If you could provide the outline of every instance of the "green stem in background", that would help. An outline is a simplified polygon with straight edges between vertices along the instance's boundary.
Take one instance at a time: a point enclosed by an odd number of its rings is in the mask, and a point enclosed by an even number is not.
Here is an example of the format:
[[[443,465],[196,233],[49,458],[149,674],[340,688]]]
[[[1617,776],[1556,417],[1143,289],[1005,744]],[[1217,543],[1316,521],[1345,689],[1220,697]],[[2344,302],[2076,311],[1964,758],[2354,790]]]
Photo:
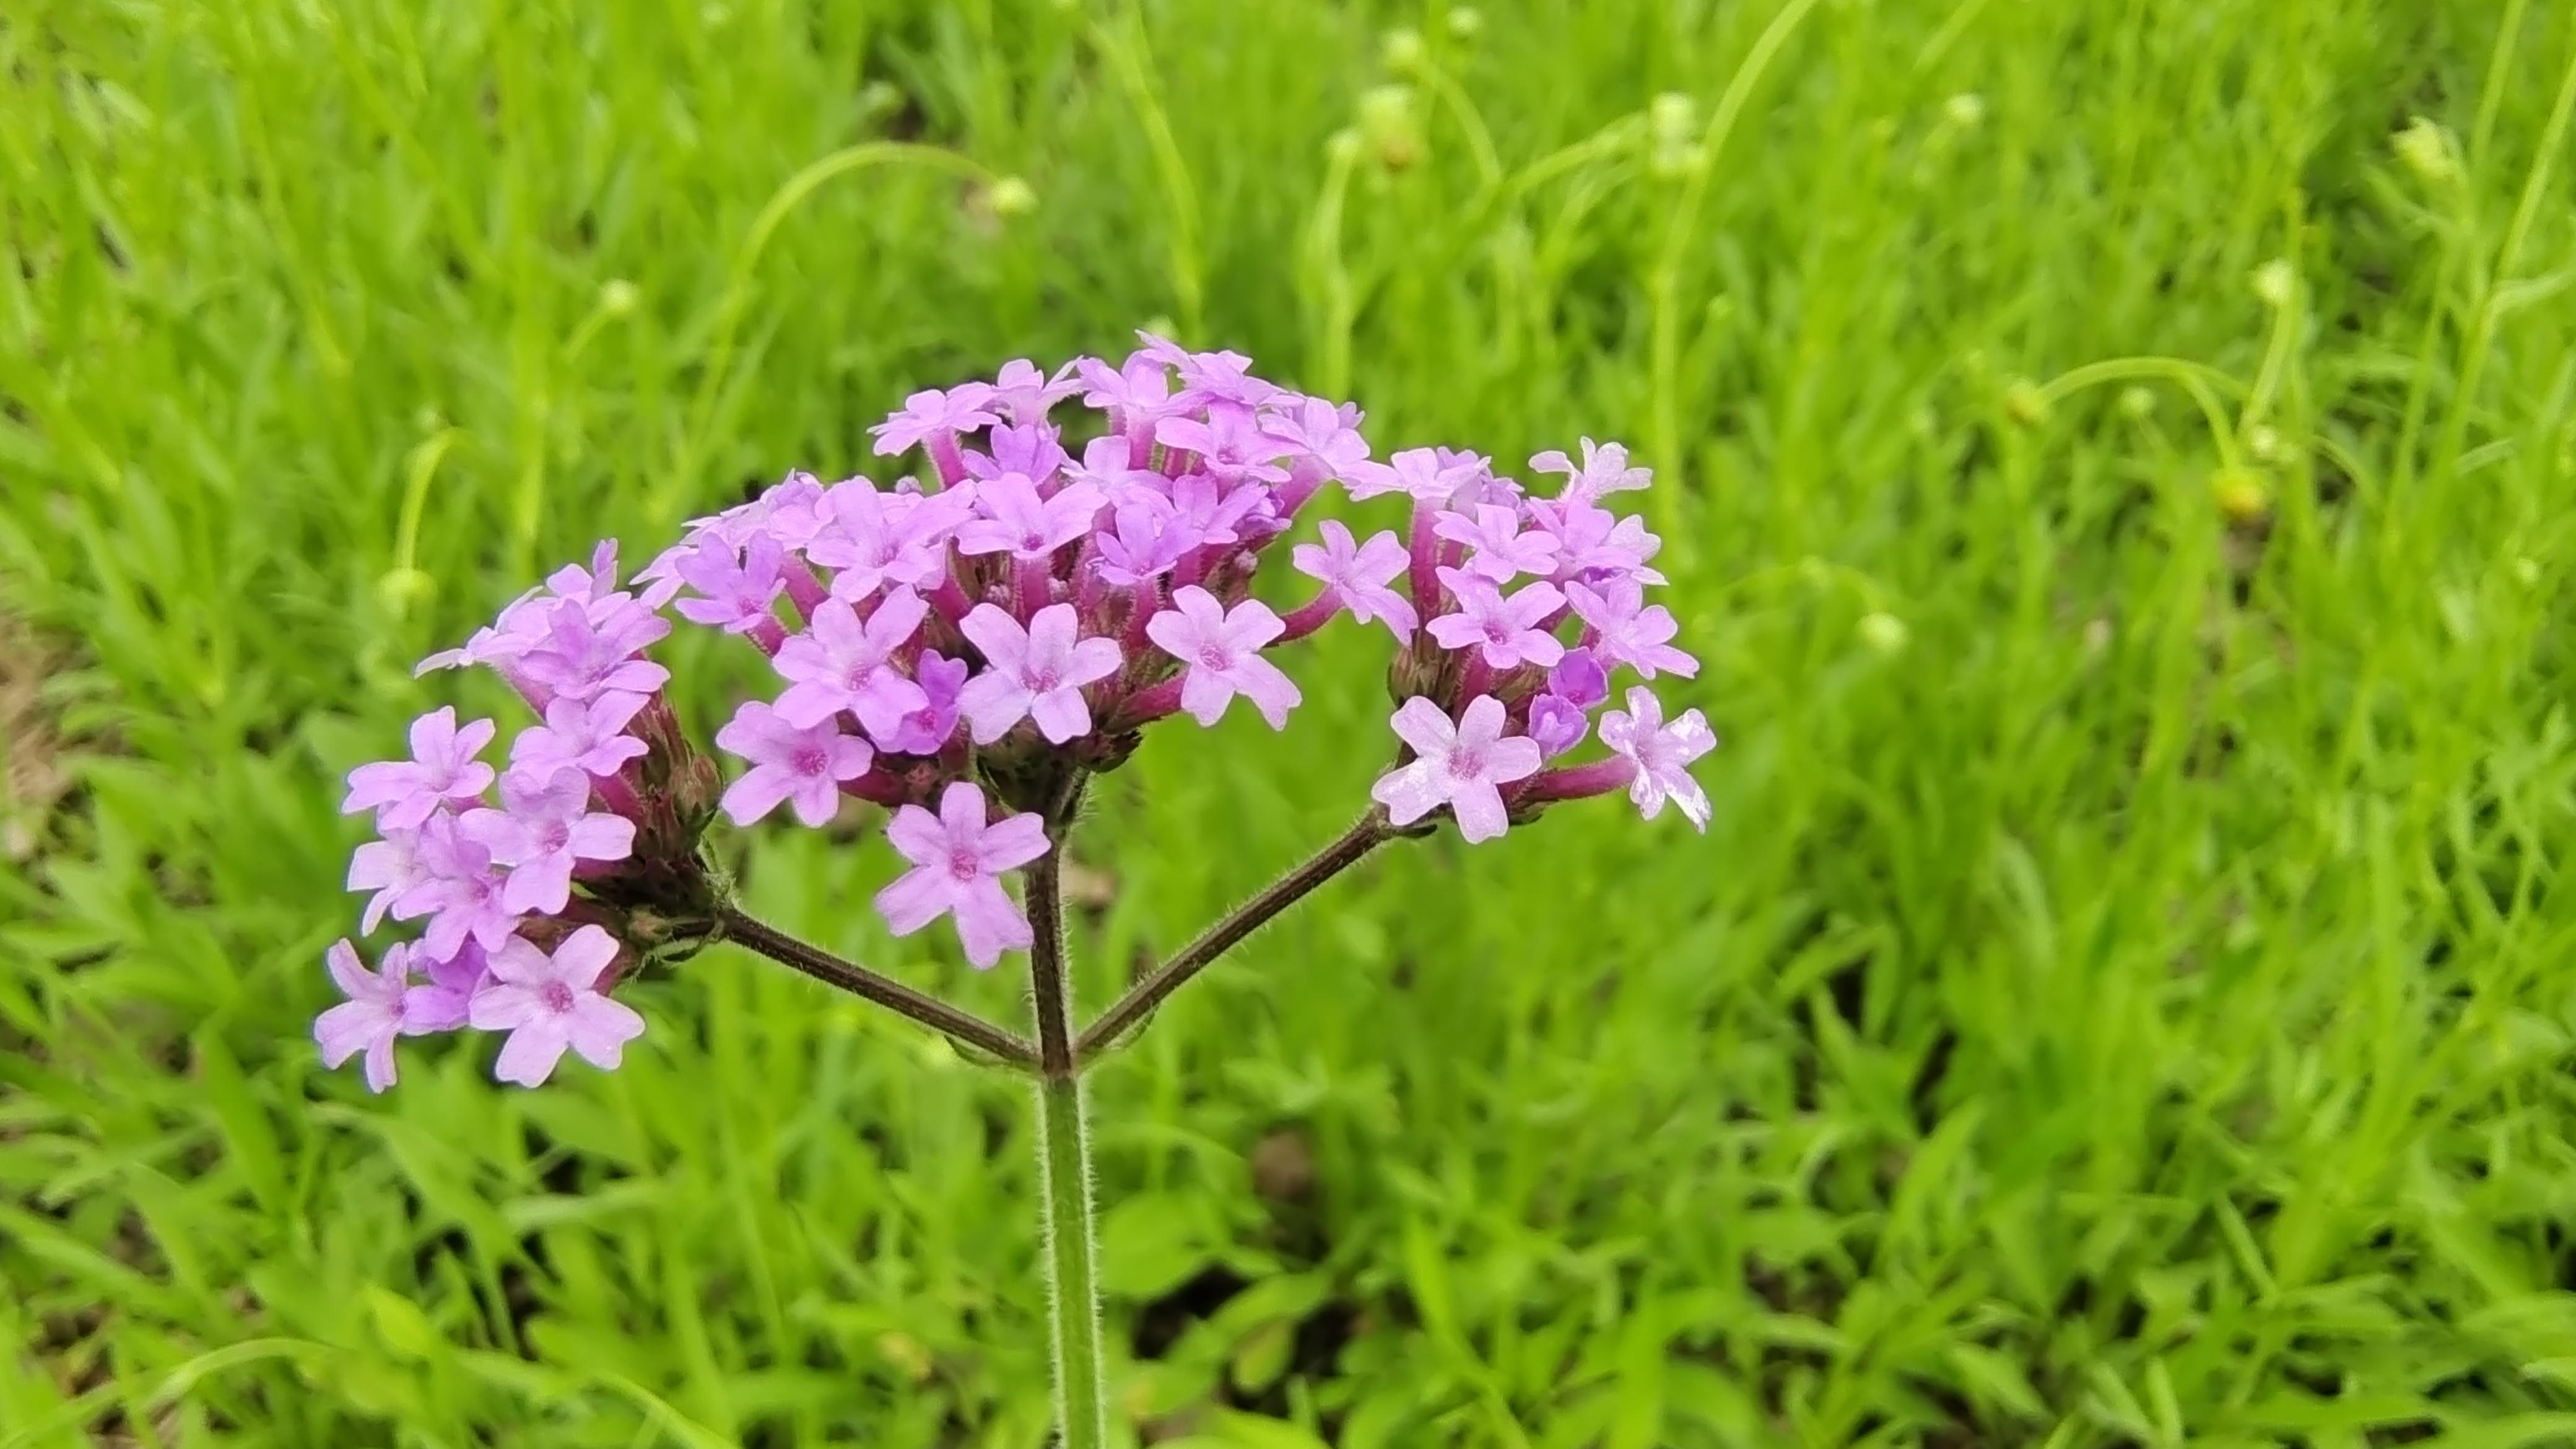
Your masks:
[[[1062,853],[1079,791],[1078,780],[1050,819],[1051,849],[1026,871],[1026,905],[1033,936],[1030,954],[1032,994],[1038,1034],[1038,1118],[1044,1238],[1043,1246],[1060,1449],[1102,1449],[1106,1444],[1106,1391],[1085,1107],[1069,1025],[1071,1002],[1064,957],[1060,881]]]
[[[1699,212],[1713,168],[1752,90],[1796,28],[1815,7],[1817,0],[1789,0],[1760,34],[1723,91],[1701,141],[1698,166],[1690,172],[1668,224],[1658,259],[1649,276],[1651,420],[1655,464],[1666,471],[1667,486],[1657,495],[1662,510],[1656,524],[1667,536],[1677,533],[1679,520],[1670,512],[1684,491],[1681,486],[1685,471],[1678,404],[1680,332],[1678,293],[1684,265],[1692,244],[1703,239],[1697,229]]]
[[[720,936],[817,980],[890,1009],[971,1048],[1017,1067],[1035,1066],[1038,1056],[1029,1043],[982,1019],[845,960],[763,923],[734,907],[726,906],[720,912]]]
[[[793,212],[826,183],[846,173],[881,164],[905,163],[987,184],[995,179],[992,172],[970,158],[941,148],[898,141],[870,141],[847,146],[810,163],[782,184],[759,213],[736,256],[713,322],[713,335],[705,353],[699,385],[688,411],[677,457],[669,479],[653,496],[655,517],[673,517],[687,490],[698,484],[697,472],[722,389],[730,379],[736,329],[752,295],[754,270],[768,243]]]
[[[1373,808],[1336,840],[1218,922],[1127,993],[1082,1034],[1076,1046],[1077,1059],[1088,1062],[1149,1015],[1166,997],[1254,930],[1396,835],[1381,809]]]

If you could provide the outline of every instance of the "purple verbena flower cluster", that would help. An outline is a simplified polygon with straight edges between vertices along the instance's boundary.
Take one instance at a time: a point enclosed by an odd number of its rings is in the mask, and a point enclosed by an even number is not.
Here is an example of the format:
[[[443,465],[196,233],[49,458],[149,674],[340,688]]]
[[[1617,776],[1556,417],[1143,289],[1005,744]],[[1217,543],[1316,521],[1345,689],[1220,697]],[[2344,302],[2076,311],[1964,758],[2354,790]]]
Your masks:
[[[316,1023],[327,1063],[363,1053],[371,1087],[392,1081],[394,1037],[466,1026],[509,1032],[497,1074],[533,1085],[569,1050],[606,1068],[643,1022],[605,994],[633,953],[703,929],[723,889],[696,844],[715,809],[745,827],[785,805],[807,826],[825,825],[848,795],[892,809],[886,837],[912,868],[875,898],[897,935],[948,917],[978,968],[1030,943],[1030,923],[1000,880],[1046,852],[1047,794],[1076,773],[1117,768],[1147,726],[1178,714],[1212,726],[1238,701],[1276,730],[1302,697],[1272,656],[1343,614],[1393,634],[1398,760],[1371,791],[1394,826],[1415,826],[1446,810],[1469,842],[1498,836],[1548,803],[1624,789],[1648,818],[1669,802],[1704,829],[1710,804],[1687,767],[1715,741],[1697,709],[1670,720],[1643,683],[1608,711],[1613,673],[1693,675],[1668,609],[1646,601],[1660,539],[1603,501],[1649,481],[1616,443],[1535,456],[1530,468],[1566,479],[1552,498],[1534,495],[1476,454],[1418,447],[1375,461],[1356,407],[1302,396],[1257,378],[1239,353],[1189,351],[1149,333],[1122,365],[1083,357],[1051,375],[1015,360],[994,381],[919,392],[872,432],[880,456],[924,455],[927,476],[830,483],[796,472],[747,503],[701,521],[621,587],[613,544],[510,606],[493,625],[422,667],[479,664],[499,672],[543,720],[514,737],[500,772],[482,759],[497,726],[439,710],[414,722],[411,759],[354,770],[345,809],[374,811],[379,835],[352,859],[350,888],[374,892],[362,925],[416,921],[420,934],[367,970],[347,941],[332,948],[330,969],[350,999]],[[643,652],[670,631],[670,616],[750,639],[781,681],[774,700],[744,702],[714,740],[743,766],[723,791],[662,700],[668,672]],[[1331,485],[1358,503],[1399,495],[1411,502],[1405,525],[1362,538],[1333,518],[1288,552],[1313,593],[1283,615],[1251,594],[1262,559]],[[1051,418],[1076,396],[1091,418],[1068,435]],[[1606,757],[1553,766],[1597,731]]]

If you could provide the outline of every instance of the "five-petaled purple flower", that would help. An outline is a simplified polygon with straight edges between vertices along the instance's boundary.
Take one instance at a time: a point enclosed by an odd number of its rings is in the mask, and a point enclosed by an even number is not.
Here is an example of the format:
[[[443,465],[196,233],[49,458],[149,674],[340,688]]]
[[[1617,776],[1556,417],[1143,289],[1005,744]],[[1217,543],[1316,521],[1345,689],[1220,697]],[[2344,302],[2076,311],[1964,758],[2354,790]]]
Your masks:
[[[963,620],[962,631],[986,656],[987,670],[966,682],[957,700],[978,744],[992,744],[1023,718],[1033,719],[1042,737],[1059,745],[1091,732],[1092,719],[1081,689],[1118,671],[1122,653],[1113,639],[1080,637],[1076,610],[1071,604],[1055,604],[1038,611],[1025,628],[1004,609],[983,603]]]
[[[603,1071],[619,1066],[624,1044],[642,1034],[646,1024],[637,1012],[602,993],[597,985],[620,951],[616,939],[598,925],[584,925],[570,934],[550,955],[525,939],[513,937],[489,958],[492,982],[473,996],[469,1020],[477,1030],[509,1032],[495,1065],[496,1078],[531,1088],[545,1082],[568,1048]]]
[[[967,382],[949,390],[929,389],[909,394],[902,409],[868,430],[875,441],[872,451],[881,456],[895,456],[924,441],[992,425],[1000,420],[988,407],[995,393],[991,385]]]
[[[352,944],[344,939],[330,947],[325,957],[329,974],[348,999],[324,1011],[314,1023],[313,1034],[325,1067],[336,1068],[353,1055],[364,1053],[364,1078],[371,1092],[383,1092],[397,1081],[393,1045],[397,1036],[422,1030],[407,1016],[405,1001],[412,947],[404,942],[388,947],[377,970],[368,969]]]
[[[1407,568],[1408,550],[1392,531],[1383,531],[1356,545],[1349,529],[1337,520],[1325,520],[1318,526],[1323,544],[1298,544],[1292,551],[1292,564],[1300,572],[1320,581],[1357,622],[1383,621],[1401,644],[1409,641],[1420,624],[1412,603],[1387,585]]]
[[[1452,811],[1464,840],[1478,842],[1505,834],[1509,816],[1498,788],[1535,774],[1543,763],[1541,746],[1526,736],[1505,736],[1506,710],[1500,699],[1482,694],[1470,703],[1457,722],[1425,696],[1410,697],[1391,719],[1394,730],[1418,757],[1381,777],[1372,788],[1372,797],[1388,809],[1390,822],[1405,826],[1445,805]]]
[[[591,782],[580,770],[564,769],[547,776],[513,770],[502,777],[500,786],[505,810],[476,809],[461,817],[460,829],[510,872],[500,901],[505,910],[521,914],[550,914],[562,911],[568,902],[573,874],[581,862],[612,862],[626,859],[632,853],[636,824],[617,814],[590,810]]]
[[[836,716],[802,727],[789,724],[770,706],[754,700],[744,704],[716,734],[715,744],[752,765],[725,793],[720,805],[737,826],[747,826],[786,802],[805,825],[818,828],[830,822],[840,803],[839,784],[867,774],[875,754],[866,740],[844,732]]]
[[[494,778],[493,769],[477,757],[497,731],[492,719],[477,720],[459,728],[452,706],[420,716],[410,728],[411,761],[360,765],[348,775],[349,792],[341,807],[343,814],[375,809],[380,829],[414,829],[440,810],[475,803]]]
[[[914,868],[878,892],[875,903],[895,935],[910,935],[944,914],[952,915],[967,957],[978,969],[991,967],[1005,950],[1026,948],[1033,939],[1028,921],[999,883],[999,874],[1033,862],[1050,848],[1043,822],[1036,814],[1020,813],[988,825],[986,799],[975,785],[961,780],[946,786],[937,815],[917,805],[905,805],[887,826],[887,840]]]
[[[1174,609],[1153,616],[1145,628],[1152,642],[1186,666],[1178,703],[1202,725],[1211,725],[1224,713],[1232,697],[1243,694],[1273,729],[1284,729],[1288,713],[1303,697],[1286,675],[1260,655],[1261,648],[1284,633],[1285,625],[1278,615],[1257,600],[1243,600],[1229,611],[1203,588],[1188,585],[1174,592]]]
[[[1604,743],[1636,768],[1628,793],[1644,818],[1654,819],[1668,798],[1697,830],[1704,832],[1712,815],[1706,793],[1686,767],[1714,747],[1716,740],[1701,711],[1694,707],[1667,724],[1662,720],[1661,705],[1652,692],[1641,686],[1630,686],[1626,699],[1628,709],[1605,711],[1598,729]]]
[[[914,638],[928,607],[910,588],[898,588],[887,594],[864,624],[850,604],[834,598],[817,607],[810,633],[789,638],[773,661],[778,672],[792,683],[776,702],[778,716],[799,728],[819,724],[843,711],[851,712],[872,737],[889,738],[900,728],[904,717],[928,703],[920,686],[893,667],[893,653]]]
[[[1041,497],[1034,483],[1025,475],[1011,473],[977,484],[975,494],[979,515],[956,531],[957,551],[970,555],[1007,552],[1020,559],[1044,559],[1056,549],[1090,532],[1101,502],[1100,494],[1088,484],[1068,484],[1051,497]]]
[[[511,770],[545,777],[568,767],[598,778],[615,777],[626,764],[649,753],[646,743],[623,732],[649,702],[646,695],[607,691],[587,701],[560,697],[546,705],[545,724],[524,729],[511,748]]]
[[[1506,598],[1492,582],[1456,569],[1441,568],[1440,579],[1457,601],[1458,612],[1432,619],[1427,627],[1431,636],[1446,649],[1479,649],[1486,663],[1496,669],[1510,669],[1524,663],[1552,665],[1564,654],[1564,644],[1544,627],[1544,622],[1564,605],[1563,595],[1553,586],[1543,582],[1527,585]]]

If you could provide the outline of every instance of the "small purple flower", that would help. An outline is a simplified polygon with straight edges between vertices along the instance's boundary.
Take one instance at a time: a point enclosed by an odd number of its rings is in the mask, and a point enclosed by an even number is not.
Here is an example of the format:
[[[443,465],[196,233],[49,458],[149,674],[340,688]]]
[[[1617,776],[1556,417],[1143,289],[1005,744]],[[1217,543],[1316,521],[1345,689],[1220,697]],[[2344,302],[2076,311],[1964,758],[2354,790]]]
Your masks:
[[[988,406],[999,411],[1005,420],[1018,426],[1041,422],[1057,403],[1080,388],[1071,364],[1059,370],[1051,379],[1028,359],[1015,359],[1003,365],[990,391]]]
[[[1040,421],[1023,426],[996,426],[988,437],[989,452],[967,452],[964,462],[971,477],[987,480],[1016,473],[1035,482],[1042,494],[1050,492],[1050,485],[1072,461],[1060,444],[1060,431]]]
[[[379,968],[370,971],[350,941],[342,939],[328,949],[325,959],[331,977],[348,999],[323,1011],[314,1023],[312,1033],[326,1068],[337,1068],[353,1055],[364,1054],[364,1077],[370,1092],[382,1093],[397,1081],[393,1042],[406,1031],[405,993],[408,984],[411,947],[399,943],[387,949]]]
[[[928,703],[907,715],[885,747],[890,753],[926,756],[937,753],[953,735],[961,712],[959,699],[971,669],[965,661],[950,659],[936,651],[925,649],[916,662],[914,676]]]
[[[1257,484],[1231,486],[1208,474],[1191,474],[1171,481],[1173,506],[1183,523],[1197,535],[1200,547],[1232,545],[1243,541],[1247,525],[1267,497],[1267,490]]]
[[[468,1024],[471,999],[489,979],[488,956],[480,946],[468,939],[453,956],[444,960],[426,960],[426,949],[415,950],[410,964],[418,968],[426,961],[428,984],[411,986],[404,995],[405,1034],[422,1034],[455,1030]]]
[[[773,536],[755,533],[740,549],[711,536],[674,563],[675,574],[702,597],[680,599],[676,611],[692,622],[734,633],[748,633],[765,624],[776,625],[775,604],[785,588],[782,575],[783,548]]]
[[[1581,743],[1588,733],[1590,726],[1586,709],[1565,697],[1554,693],[1543,693],[1531,699],[1526,734],[1539,745],[1544,756],[1551,758],[1565,753]]]
[[[1089,532],[1101,504],[1101,495],[1087,483],[1068,484],[1051,497],[1042,497],[1030,478],[1014,472],[979,484],[975,491],[979,516],[957,530],[956,547],[961,554],[978,555],[1005,551],[1023,560],[1048,560],[1054,550]]]
[[[1563,595],[1545,581],[1528,585],[1506,598],[1492,583],[1459,570],[1444,568],[1438,571],[1442,582],[1456,598],[1460,612],[1431,619],[1427,630],[1442,647],[1455,650],[1476,647],[1490,667],[1508,670],[1524,663],[1546,666],[1556,663],[1565,651],[1562,643],[1542,626],[1564,603]]]
[[[1115,412],[1126,422],[1150,422],[1172,409],[1169,366],[1149,353],[1141,351],[1130,356],[1121,367],[1114,369],[1100,358],[1077,358],[1073,367],[1086,389],[1081,400],[1087,406]]]
[[[1480,483],[1485,475],[1481,460],[1444,462],[1440,451],[1429,448],[1414,448],[1392,454],[1387,463],[1361,462],[1353,464],[1344,476],[1350,497],[1357,502],[1392,492],[1404,492],[1426,507],[1450,508],[1459,493]]]
[[[618,815],[590,810],[590,779],[578,769],[565,769],[546,776],[514,770],[501,778],[505,810],[477,809],[462,816],[459,827],[467,837],[491,852],[494,862],[511,868],[500,901],[505,910],[521,914],[561,912],[569,902],[571,881],[579,862],[615,862],[630,857],[636,832],[635,822]]]
[[[1260,655],[1260,649],[1285,632],[1284,621],[1258,600],[1243,600],[1229,612],[1205,589],[1192,585],[1175,591],[1174,608],[1152,616],[1145,625],[1150,640],[1185,666],[1180,706],[1203,726],[1215,724],[1236,694],[1244,695],[1274,730],[1284,728],[1288,712],[1301,701],[1301,693],[1289,678]]]
[[[1350,530],[1338,520],[1324,520],[1319,526],[1322,545],[1300,544],[1291,549],[1294,568],[1326,585],[1358,622],[1383,621],[1400,643],[1409,642],[1420,622],[1412,603],[1387,585],[1407,569],[1408,550],[1392,531],[1381,531],[1362,544],[1355,544]]]
[[[968,383],[946,390],[930,389],[908,394],[903,408],[889,415],[886,421],[868,429],[874,439],[873,452],[880,456],[895,456],[926,440],[992,426],[1000,419],[988,409],[995,391],[984,383]]]
[[[1606,700],[1609,692],[1608,671],[1589,647],[1568,649],[1549,673],[1548,691],[1578,708],[1586,711]]]
[[[1140,330],[1138,334],[1145,342],[1147,351],[1159,360],[1171,363],[1177,370],[1184,388],[1174,401],[1184,409],[1223,401],[1255,407],[1281,392],[1277,386],[1250,374],[1251,357],[1225,350],[1195,353],[1184,351],[1171,341]]]
[[[937,816],[919,805],[902,806],[886,829],[887,840],[914,868],[881,890],[874,901],[894,935],[910,935],[944,914],[952,914],[968,959],[980,969],[992,966],[1006,949],[1025,949],[1034,940],[1028,921],[996,879],[1002,872],[1024,866],[1047,852],[1049,844],[1041,817],[1031,813],[1016,814],[988,826],[986,800],[977,786],[961,781],[947,785]]]
[[[1169,571],[1204,541],[1166,498],[1140,490],[1132,502],[1121,504],[1113,513],[1114,527],[1094,534],[1096,565],[1101,579],[1120,588],[1136,588]]]
[[[1273,461],[1286,450],[1280,442],[1263,431],[1252,411],[1242,406],[1219,404],[1210,407],[1204,420],[1183,416],[1164,417],[1156,426],[1155,439],[1168,449],[1183,450],[1199,457],[1207,473],[1228,482],[1284,483],[1290,474]]]
[[[1115,673],[1122,659],[1117,642],[1104,638],[1079,638],[1078,614],[1072,604],[1058,603],[1039,610],[1025,629],[1006,611],[990,603],[979,605],[962,621],[962,631],[986,655],[987,669],[967,681],[957,699],[978,744],[992,744],[1023,718],[1032,718],[1045,739],[1060,745],[1090,732],[1093,722],[1081,688]]]
[[[1559,560],[1554,578],[1560,582],[1626,576],[1644,584],[1658,585],[1666,582],[1663,574],[1647,566],[1647,562],[1661,547],[1661,539],[1646,530],[1642,518],[1616,515],[1603,508],[1532,499],[1528,505],[1533,527],[1555,536],[1559,543]]]
[[[423,830],[418,844],[420,861],[429,874],[427,881],[395,900],[391,914],[400,921],[428,915],[421,946],[435,959],[451,958],[468,939],[492,951],[516,929],[521,914],[504,905],[505,878],[488,848],[464,834],[453,815],[434,818]]]
[[[388,828],[381,839],[360,844],[352,855],[345,886],[350,891],[375,891],[362,917],[362,933],[373,933],[399,898],[431,879],[429,868],[420,860],[418,830]]]
[[[1097,489],[1106,506],[1114,508],[1149,499],[1163,500],[1164,475],[1151,470],[1131,467],[1131,449],[1123,437],[1113,434],[1093,439],[1086,447],[1082,461],[1066,468],[1068,482],[1089,485]]]
[[[1519,514],[1513,508],[1497,504],[1481,504],[1471,514],[1444,510],[1435,517],[1434,530],[1438,537],[1463,544],[1471,551],[1467,571],[1501,584],[1522,573],[1545,577],[1552,572],[1559,549],[1558,539],[1543,530],[1522,531]]]
[[[642,695],[610,690],[586,701],[567,698],[550,700],[543,715],[547,723],[524,730],[512,744],[511,769],[541,777],[572,767],[600,779],[616,776],[628,762],[648,754],[647,743],[622,732],[649,701]]]
[[[342,814],[376,809],[379,829],[410,829],[418,826],[439,810],[476,802],[495,777],[492,768],[476,758],[497,732],[492,720],[477,720],[459,729],[454,708],[444,707],[417,717],[409,729],[411,761],[364,764],[350,772]]]
[[[640,651],[670,633],[670,622],[629,595],[615,595],[587,606],[566,602],[554,606],[545,640],[520,657],[518,667],[527,678],[546,688],[550,696],[588,699],[608,690],[645,694],[659,691],[670,677],[667,668],[640,657]]]
[[[928,703],[920,687],[891,668],[891,657],[916,634],[929,607],[911,589],[898,587],[885,596],[874,613],[863,625],[851,605],[838,599],[826,600],[815,612],[810,633],[788,638],[773,662],[778,672],[792,683],[776,702],[778,717],[798,728],[816,725],[847,709],[875,739],[887,739],[900,728],[904,717]]]
[[[1501,836],[1508,828],[1508,815],[1498,788],[1533,775],[1543,763],[1542,746],[1527,737],[1503,737],[1508,713],[1499,699],[1482,694],[1472,701],[1456,724],[1436,703],[1423,696],[1410,697],[1390,720],[1396,732],[1418,757],[1381,777],[1372,788],[1372,798],[1388,808],[1391,823],[1406,826],[1445,805],[1451,809],[1463,838],[1472,843]]]
[[[1299,456],[1313,459],[1327,478],[1347,478],[1349,469],[1367,460],[1371,447],[1357,428],[1361,416],[1357,407],[1345,404],[1339,407],[1322,399],[1305,397],[1297,399],[1292,407],[1267,413],[1260,424],[1267,435]]]
[[[624,1044],[643,1034],[646,1022],[633,1009],[600,993],[596,984],[618,955],[618,941],[598,925],[583,925],[549,955],[523,938],[513,937],[490,957],[491,983],[473,996],[468,1020],[478,1030],[510,1032],[495,1063],[495,1078],[527,1087],[539,1086],[549,1077],[568,1048],[603,1071],[619,1066]]]
[[[1662,719],[1660,701],[1644,686],[1631,686],[1627,694],[1627,711],[1611,710],[1604,713],[1599,732],[1604,743],[1620,756],[1634,764],[1636,773],[1628,794],[1643,818],[1654,819],[1669,798],[1696,829],[1704,833],[1712,811],[1706,792],[1688,772],[1687,766],[1714,747],[1716,740],[1701,711],[1693,708],[1666,725]]]
[[[743,705],[714,738],[719,747],[748,761],[752,767],[726,790],[720,804],[736,826],[748,826],[785,802],[792,802],[795,815],[808,827],[819,828],[829,823],[840,805],[839,783],[864,776],[873,763],[873,751],[866,740],[843,732],[836,716],[803,728],[786,723],[772,706],[754,700]]]
[[[862,602],[884,589],[898,585],[921,589],[935,586],[947,573],[946,541],[971,512],[971,500],[960,491],[928,496],[882,492],[866,478],[851,478],[833,486],[817,506],[825,521],[806,547],[806,557],[817,566],[837,571],[830,592],[851,605]]]
[[[1529,465],[1533,471],[1566,474],[1567,481],[1559,496],[1567,504],[1591,504],[1604,494],[1648,487],[1652,478],[1651,469],[1629,466],[1627,448],[1615,442],[1598,446],[1588,437],[1581,439],[1582,464],[1578,467],[1562,450],[1548,450],[1530,457]]]
[[[1631,578],[1613,578],[1596,589],[1580,583],[1568,583],[1564,594],[1572,609],[1598,636],[1594,647],[1612,660],[1630,665],[1647,680],[1666,670],[1686,678],[1696,676],[1698,661],[1669,642],[1679,630],[1676,622],[1664,605],[1644,606],[1641,586]]]

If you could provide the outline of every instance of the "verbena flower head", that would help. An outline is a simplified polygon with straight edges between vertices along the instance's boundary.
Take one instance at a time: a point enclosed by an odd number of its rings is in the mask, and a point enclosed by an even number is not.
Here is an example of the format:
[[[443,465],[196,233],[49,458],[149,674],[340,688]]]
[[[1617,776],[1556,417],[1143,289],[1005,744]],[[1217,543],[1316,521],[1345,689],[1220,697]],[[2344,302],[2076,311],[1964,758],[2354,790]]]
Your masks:
[[[628,579],[609,543],[423,666],[493,669],[528,705],[518,726],[433,709],[412,726],[409,758],[355,769],[344,808],[375,823],[347,871],[367,931],[403,929],[370,970],[349,942],[332,948],[330,970],[347,998],[316,1024],[326,1062],[363,1057],[370,1087],[389,1085],[398,1037],[466,1028],[507,1034],[495,1072],[514,1083],[546,1080],[567,1054],[612,1067],[644,1023],[613,991],[723,931],[730,888],[701,840],[716,814],[743,828],[785,812],[807,827],[830,825],[852,799],[889,811],[883,835],[906,865],[875,897],[889,930],[910,935],[946,918],[970,962],[986,967],[1032,940],[1011,882],[1049,849],[1048,828],[1069,781],[1123,764],[1149,729],[1181,719],[1218,727],[1238,698],[1271,729],[1286,728],[1303,695],[1282,664],[1300,641],[1343,618],[1392,634],[1393,760],[1372,789],[1388,823],[1412,833],[1453,819],[1467,841],[1488,841],[1555,802],[1624,790],[1648,818],[1669,802],[1700,827],[1710,806],[1687,769],[1715,740],[1696,709],[1671,720],[1642,682],[1604,714],[1620,672],[1642,681],[1695,672],[1670,611],[1648,600],[1660,539],[1604,502],[1650,480],[1615,443],[1536,455],[1531,469],[1566,477],[1557,497],[1536,496],[1473,451],[1413,446],[1377,462],[1358,408],[1280,388],[1235,352],[1193,352],[1151,335],[1123,362],[1081,357],[1051,371],[1014,359],[992,379],[915,392],[872,433],[874,453],[902,471],[825,482],[799,470],[745,504],[703,518]],[[649,655],[677,621],[748,642],[776,676],[769,698],[741,701],[713,736],[733,778],[691,743],[665,695],[670,671]]]

